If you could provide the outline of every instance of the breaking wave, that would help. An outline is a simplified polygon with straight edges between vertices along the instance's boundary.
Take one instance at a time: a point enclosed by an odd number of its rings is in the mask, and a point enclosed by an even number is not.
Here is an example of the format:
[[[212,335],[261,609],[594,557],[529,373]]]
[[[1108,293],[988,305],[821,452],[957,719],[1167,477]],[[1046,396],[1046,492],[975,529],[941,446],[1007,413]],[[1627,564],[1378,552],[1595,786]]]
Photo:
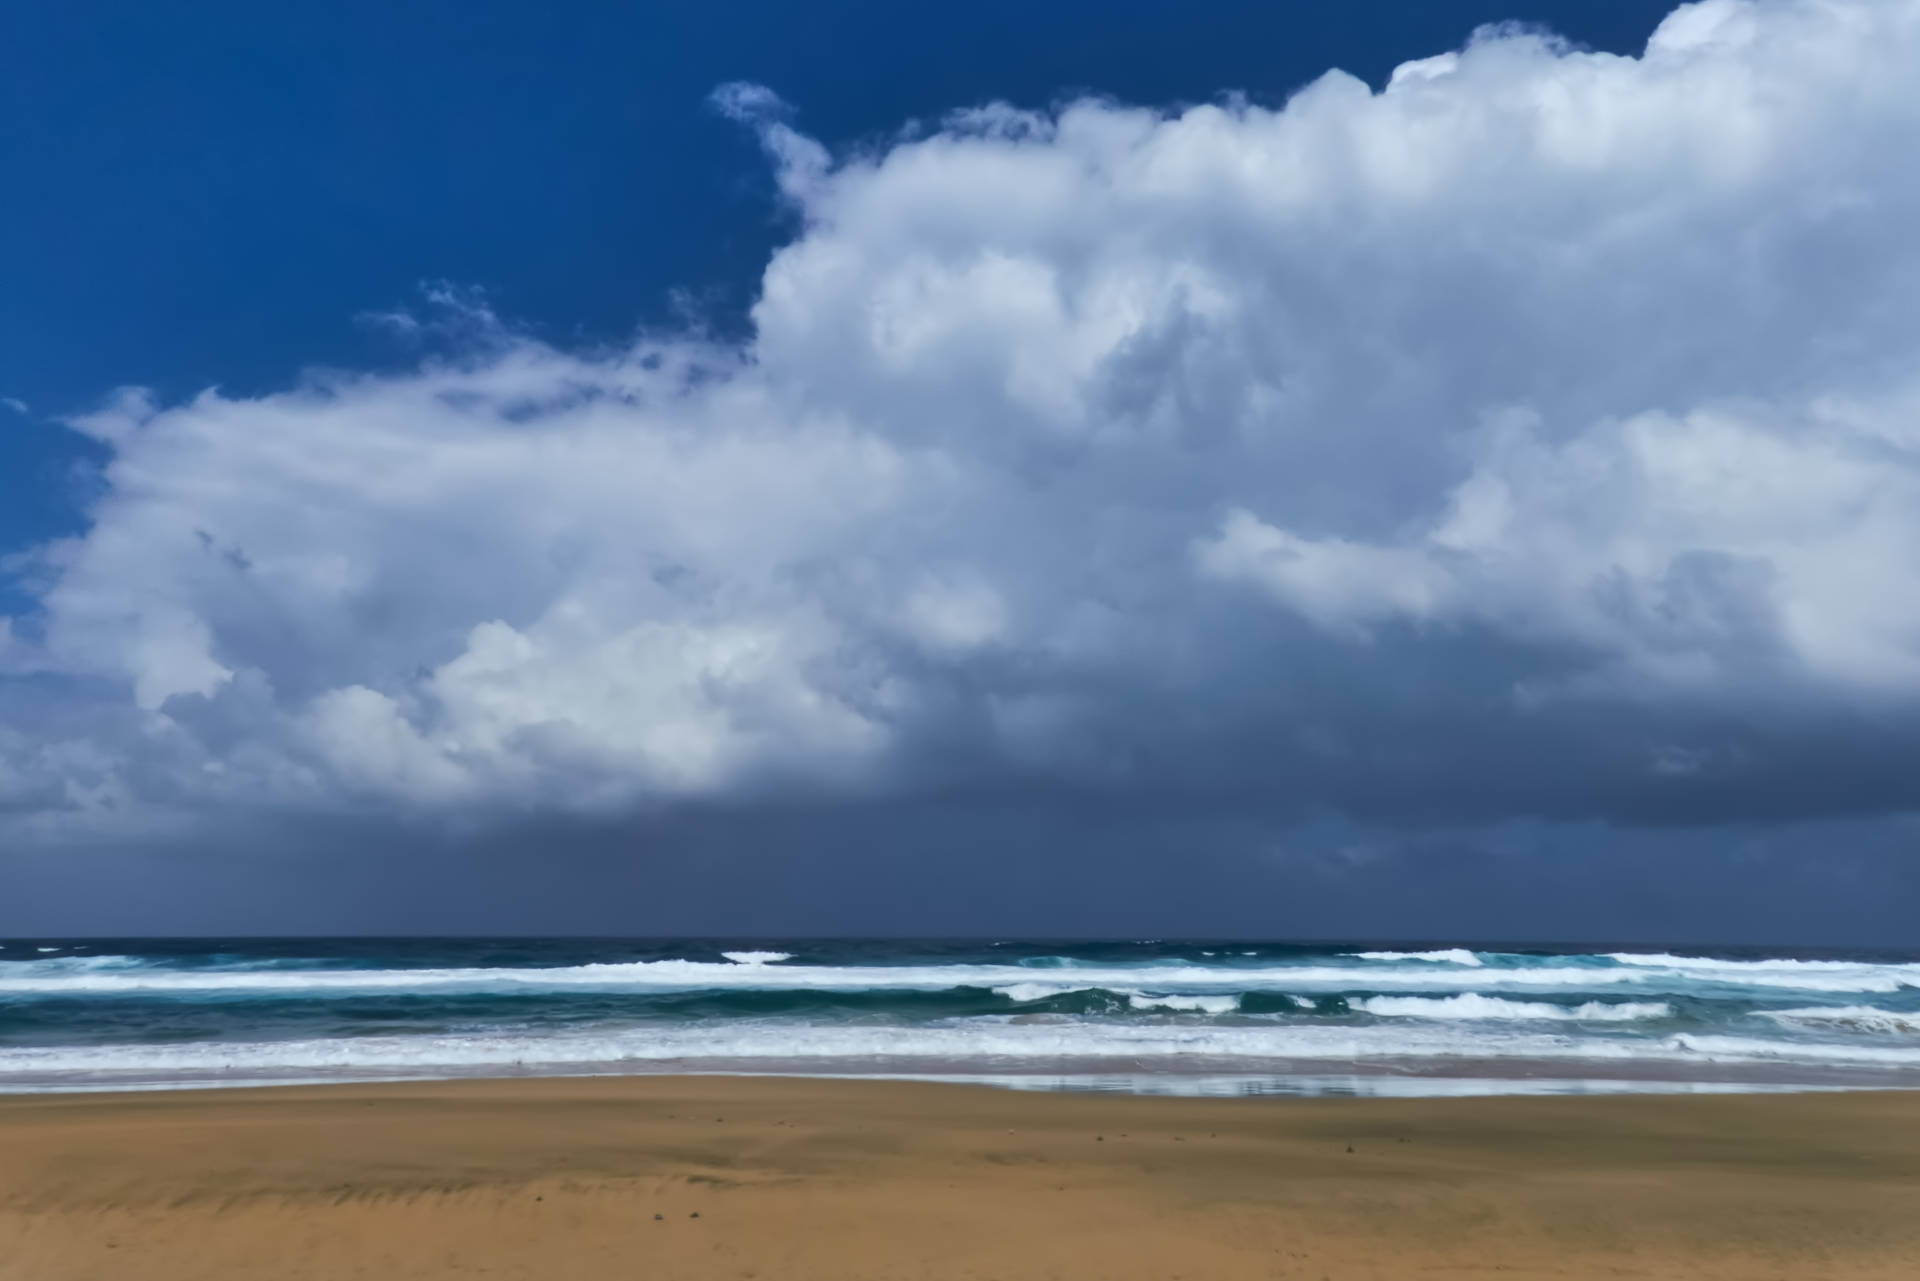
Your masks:
[[[1880,1034],[1907,1035],[1920,1034],[1920,1012],[1901,1013],[1862,1006],[1796,1009],[1767,1012],[1766,1017],[1789,1026],[1832,1029]]]
[[[1376,1015],[1433,1019],[1505,1020],[1570,1020],[1604,1022],[1662,1019],[1672,1017],[1672,1006],[1663,1002],[1587,1002],[1573,1007],[1536,1002],[1521,1002],[1475,994],[1464,994],[1445,998],[1398,997],[1384,996],[1358,999],[1349,1003],[1355,1008]]]
[[[655,942],[381,940],[319,944],[0,943],[0,1090],[65,1088],[75,1082],[163,1083],[590,1071],[948,1072],[980,1077],[1076,1069],[1333,1078],[1356,1070],[1423,1079],[1506,1062],[1515,1078],[1834,1083],[1920,1084],[1920,961],[1911,956],[1721,957],[1670,952],[1515,952],[1463,946],[1423,949],[1141,942],[1031,945],[1016,943]]]
[[[1382,961],[1424,961],[1476,967],[1484,965],[1484,961],[1474,952],[1461,948],[1449,948],[1427,951],[1366,951],[1355,953],[1360,959]]]
[[[1199,961],[1121,965],[1035,957],[1036,964],[858,965],[789,964],[789,952],[737,952],[724,961],[666,960],[531,967],[362,968],[230,967],[162,968],[125,957],[70,958],[0,963],[0,995],[275,993],[287,997],[383,991],[499,992],[572,990],[687,991],[706,989],[937,991],[961,987],[1010,988],[1036,981],[1036,972],[1056,974],[1072,986],[1182,994],[1363,991],[1482,992],[1487,989],[1579,992],[1620,988],[1657,992],[1751,989],[1817,992],[1888,993],[1920,988],[1920,965],[1711,962],[1623,955],[1601,965],[1555,956],[1530,965],[1437,966],[1427,959],[1395,964],[1288,963],[1279,965],[1211,964]]]

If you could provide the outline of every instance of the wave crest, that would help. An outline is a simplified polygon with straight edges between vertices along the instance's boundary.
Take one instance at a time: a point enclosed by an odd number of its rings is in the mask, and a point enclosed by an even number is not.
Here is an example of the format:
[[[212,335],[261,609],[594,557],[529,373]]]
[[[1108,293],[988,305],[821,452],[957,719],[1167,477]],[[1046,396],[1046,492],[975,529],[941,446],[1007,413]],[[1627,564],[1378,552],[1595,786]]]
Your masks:
[[[1353,954],[1360,959],[1393,962],[1416,961],[1442,963],[1473,967],[1484,967],[1484,960],[1473,951],[1461,947],[1426,951],[1365,951]]]
[[[1920,1013],[1900,1013],[1863,1006],[1820,1007],[1767,1012],[1766,1017],[1787,1026],[1898,1035],[1920,1033]]]
[[[1379,996],[1349,1001],[1350,1008],[1379,1016],[1433,1019],[1502,1020],[1568,1020],[1606,1022],[1650,1020],[1671,1017],[1671,1006],[1663,1002],[1589,1002],[1570,1007],[1541,1002],[1523,1002],[1471,993],[1442,998]]]
[[[1161,1010],[1215,1014],[1231,1013],[1239,1008],[1240,998],[1235,995],[1151,995],[1139,992],[1127,992],[1129,1007],[1138,1010]]]

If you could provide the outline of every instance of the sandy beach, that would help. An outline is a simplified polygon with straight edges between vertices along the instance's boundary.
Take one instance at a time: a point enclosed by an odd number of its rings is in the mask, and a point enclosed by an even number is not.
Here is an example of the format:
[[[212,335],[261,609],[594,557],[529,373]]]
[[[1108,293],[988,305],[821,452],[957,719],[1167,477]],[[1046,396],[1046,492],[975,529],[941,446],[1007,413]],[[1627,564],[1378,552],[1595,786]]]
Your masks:
[[[0,1098],[0,1276],[9,1281],[126,1278],[600,1278],[887,1281],[915,1278],[1730,1278],[1912,1278],[1920,1268],[1920,1093],[1415,1100],[1182,1099],[1040,1094],[918,1083],[717,1078],[599,1078]]]

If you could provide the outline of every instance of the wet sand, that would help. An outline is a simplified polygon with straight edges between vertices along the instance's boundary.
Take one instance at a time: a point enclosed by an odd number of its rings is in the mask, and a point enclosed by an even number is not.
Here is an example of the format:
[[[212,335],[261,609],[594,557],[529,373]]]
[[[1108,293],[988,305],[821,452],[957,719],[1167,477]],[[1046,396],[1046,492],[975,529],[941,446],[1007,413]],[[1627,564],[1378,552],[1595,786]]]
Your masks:
[[[1920,1277],[1920,1093],[1406,1100],[1184,1099],[1032,1094],[937,1084],[708,1078],[599,1078],[0,1098],[0,1277],[7,1281],[486,1277],[490,1278],[793,1281],[1320,1278],[1724,1278],[1740,1281]]]

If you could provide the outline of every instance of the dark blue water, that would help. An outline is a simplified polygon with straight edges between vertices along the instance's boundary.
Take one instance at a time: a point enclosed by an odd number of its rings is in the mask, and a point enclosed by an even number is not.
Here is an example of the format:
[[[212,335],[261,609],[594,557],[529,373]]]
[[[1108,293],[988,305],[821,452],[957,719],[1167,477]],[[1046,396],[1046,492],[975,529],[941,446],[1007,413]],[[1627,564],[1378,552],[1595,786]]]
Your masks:
[[[0,945],[0,1090],[522,1073],[746,1071],[936,1075],[1003,1080],[1011,1084],[1103,1082],[1127,1088],[1198,1089],[1219,1080],[1270,1088],[1430,1091],[1451,1082],[1479,1089],[1593,1088],[1607,1082],[1648,1085],[1920,1085],[1920,953],[1587,949],[1212,942],[451,939],[331,940],[124,940],[14,940]]]

